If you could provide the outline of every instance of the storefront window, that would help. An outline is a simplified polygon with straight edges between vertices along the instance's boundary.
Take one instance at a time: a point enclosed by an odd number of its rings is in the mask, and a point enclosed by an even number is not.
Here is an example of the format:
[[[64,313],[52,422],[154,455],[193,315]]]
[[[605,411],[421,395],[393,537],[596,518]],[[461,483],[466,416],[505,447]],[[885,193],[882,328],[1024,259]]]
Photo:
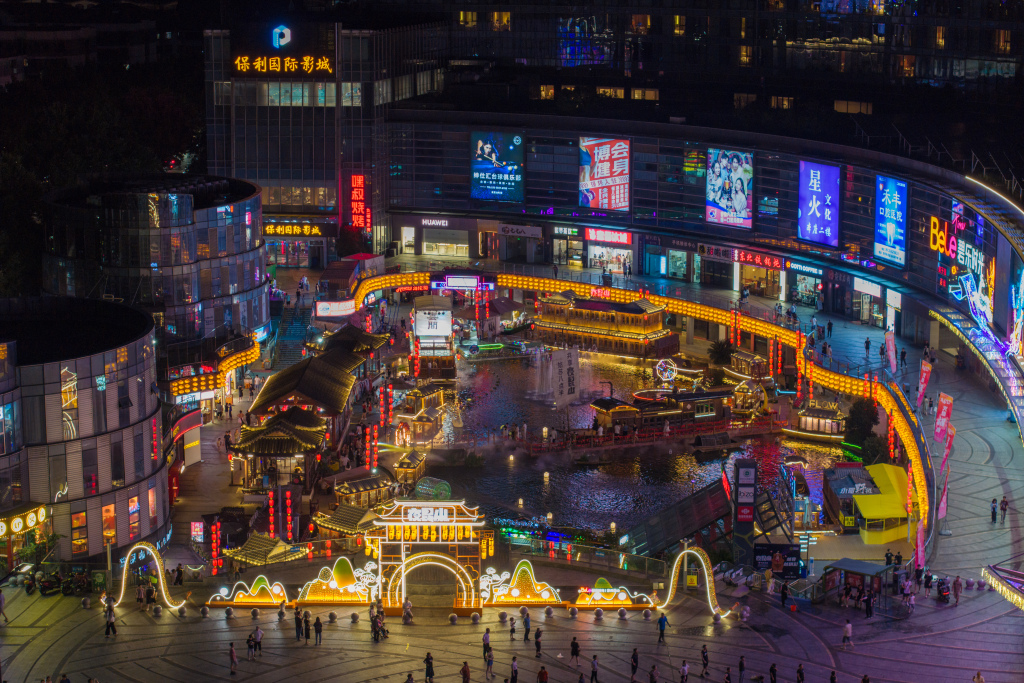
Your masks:
[[[798,275],[791,293],[791,299],[808,306],[815,306],[819,295],[818,288],[821,280],[808,275]]]
[[[770,298],[778,298],[780,286],[780,271],[744,265],[741,268],[741,286],[747,288],[752,295]]]
[[[601,268],[611,273],[624,273],[627,265],[632,267],[632,251],[628,249],[621,249],[609,246],[599,245],[590,245],[588,248],[590,268]]]
[[[562,239],[556,238],[553,240],[554,260],[556,264],[582,267],[583,255],[583,244],[582,240]]]
[[[102,507],[102,517],[103,539],[104,544],[117,545],[116,534],[116,517],[114,504],[110,504]]]
[[[139,496],[129,498],[128,502],[129,522],[129,540],[134,542],[140,535],[140,513]]]
[[[71,514],[72,538],[72,555],[82,555],[88,553],[88,544],[86,518],[85,512]]]
[[[156,481],[150,481],[148,492],[150,523],[150,530],[152,531],[156,529],[158,524],[157,501],[156,488],[155,489]]]
[[[688,265],[687,252],[675,250],[668,250],[668,270],[667,275],[672,278],[677,278],[688,282]]]

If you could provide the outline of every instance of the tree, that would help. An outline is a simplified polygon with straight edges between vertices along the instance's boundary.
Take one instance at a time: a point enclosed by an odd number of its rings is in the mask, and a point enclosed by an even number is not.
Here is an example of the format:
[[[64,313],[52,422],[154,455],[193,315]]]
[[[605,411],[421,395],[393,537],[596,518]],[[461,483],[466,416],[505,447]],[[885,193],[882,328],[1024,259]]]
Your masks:
[[[729,365],[731,362],[731,358],[735,348],[729,340],[719,340],[712,343],[708,349],[710,360],[713,364],[720,365]]]
[[[852,404],[847,417],[845,438],[847,442],[856,446],[863,447],[868,437],[872,435],[874,426],[879,423],[878,411],[874,401],[867,398],[859,398]]]
[[[869,465],[889,462],[888,441],[875,434],[872,434],[865,439],[862,450],[862,460],[864,465]]]
[[[703,380],[705,387],[711,387],[722,386],[725,381],[725,371],[721,368],[709,368],[705,370]]]

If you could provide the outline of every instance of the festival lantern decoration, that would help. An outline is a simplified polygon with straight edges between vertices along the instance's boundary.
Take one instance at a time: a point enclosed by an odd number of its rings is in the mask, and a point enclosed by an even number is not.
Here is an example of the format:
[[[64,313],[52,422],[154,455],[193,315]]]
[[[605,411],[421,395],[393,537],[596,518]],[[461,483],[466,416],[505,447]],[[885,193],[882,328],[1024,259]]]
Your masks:
[[[275,493],[273,489],[268,490],[269,529],[269,534],[270,538],[275,538],[275,518],[276,514],[275,505]]]
[[[286,511],[287,533],[287,540],[291,541],[293,536],[292,531],[292,524],[293,520],[292,515],[292,508],[291,491],[286,489],[285,494]]]
[[[220,522],[213,522],[211,526],[211,564],[212,566],[211,575],[216,575],[219,561]]]
[[[393,392],[393,385],[389,383],[387,387],[388,397],[388,419],[387,424],[391,425],[393,421],[393,409],[394,405]]]
[[[378,464],[378,426],[374,424],[373,429],[373,468],[376,469]]]
[[[895,457],[895,441],[893,417],[893,411],[889,412],[887,427],[889,447],[889,456],[892,461]]]
[[[365,453],[366,469],[371,470],[371,463],[372,447],[370,435],[370,427],[366,425],[364,435]]]

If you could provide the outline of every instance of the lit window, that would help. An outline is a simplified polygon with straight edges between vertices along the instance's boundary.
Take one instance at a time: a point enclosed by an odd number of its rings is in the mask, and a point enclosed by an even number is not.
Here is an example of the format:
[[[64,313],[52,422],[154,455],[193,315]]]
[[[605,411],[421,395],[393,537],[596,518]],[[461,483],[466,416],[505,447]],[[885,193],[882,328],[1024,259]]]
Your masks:
[[[500,32],[510,31],[510,12],[491,12],[491,27],[493,31]]]
[[[714,415],[715,411],[713,403],[709,402],[700,402],[695,404],[695,417]]]
[[[632,89],[632,99],[637,100],[642,100],[657,101],[659,98],[659,89]]]
[[[602,87],[596,87],[596,93],[598,97],[608,97],[620,99],[624,99],[624,88]]]
[[[741,17],[740,32],[740,38],[746,40],[747,20],[744,16],[742,19]]]
[[[914,77],[915,73],[915,69],[916,57],[911,55],[899,55],[897,68],[899,76],[906,77]]]
[[[102,526],[103,540],[104,544],[110,544],[116,547],[117,543],[116,534],[116,522],[115,505],[111,504],[102,507]]]
[[[151,481],[149,485],[148,496],[149,500],[150,532],[154,531],[158,525],[157,502],[157,498],[155,485],[155,481]]]
[[[71,514],[72,541],[71,542],[73,555],[80,555],[88,553],[88,538],[85,512]]]
[[[836,112],[854,114],[865,114],[872,115],[873,105],[869,102],[847,101],[841,100],[834,100],[834,108]]]
[[[646,14],[639,14],[635,15],[632,15],[631,20],[632,33],[644,35],[649,32],[651,22],[650,15]]]
[[[1002,54],[1008,54],[1011,50],[1011,32],[1007,29],[999,29],[994,32],[994,47],[996,52]]]
[[[741,109],[755,102],[757,98],[757,95],[753,93],[734,93],[734,107],[737,109]]]
[[[685,36],[686,28],[686,19],[685,15],[674,15],[674,35],[679,36]]]
[[[540,85],[540,99],[545,100],[550,100],[554,99],[555,89],[553,85]]]
[[[135,496],[128,499],[129,525],[129,540],[134,542],[140,535],[140,514],[139,497]]]
[[[739,46],[739,54],[738,65],[744,67],[752,65],[752,46]]]
[[[935,49],[945,49],[946,31],[946,27],[942,26],[935,26]]]
[[[465,28],[472,28],[476,26],[477,22],[477,12],[460,11],[459,16],[459,25]]]
[[[793,105],[793,97],[784,97],[772,96],[770,103],[771,108],[780,109],[792,109]]]
[[[575,86],[573,85],[561,85],[561,90],[570,92],[575,90]]]

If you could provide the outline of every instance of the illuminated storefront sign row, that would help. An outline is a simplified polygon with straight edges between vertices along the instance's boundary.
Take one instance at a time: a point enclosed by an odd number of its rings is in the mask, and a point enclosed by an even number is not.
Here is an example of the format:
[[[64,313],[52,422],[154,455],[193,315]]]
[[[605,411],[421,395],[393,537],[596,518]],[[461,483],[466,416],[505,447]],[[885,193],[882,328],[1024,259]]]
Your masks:
[[[787,260],[785,266],[787,270],[798,272],[814,276],[819,278],[823,276],[823,269]]]
[[[241,55],[235,58],[234,65],[237,73],[257,72],[262,73],[280,73],[299,72],[309,73],[320,72],[333,73],[332,60],[325,56],[277,57]]]
[[[355,300],[343,300],[341,301],[322,301],[316,303],[316,317],[343,317],[353,315],[356,311],[356,307]]]
[[[0,518],[0,538],[6,538],[12,535],[22,533],[32,529],[42,524],[47,518],[48,514],[45,505],[35,507],[30,507],[27,510],[23,509],[20,511],[15,510]]]
[[[783,270],[785,267],[785,262],[783,258],[775,256],[764,255],[759,253],[736,249],[734,252],[734,261],[741,264],[777,270]]]
[[[630,232],[591,228],[585,228],[585,238],[589,241],[594,241],[615,244],[628,245],[632,244],[632,237]]]

